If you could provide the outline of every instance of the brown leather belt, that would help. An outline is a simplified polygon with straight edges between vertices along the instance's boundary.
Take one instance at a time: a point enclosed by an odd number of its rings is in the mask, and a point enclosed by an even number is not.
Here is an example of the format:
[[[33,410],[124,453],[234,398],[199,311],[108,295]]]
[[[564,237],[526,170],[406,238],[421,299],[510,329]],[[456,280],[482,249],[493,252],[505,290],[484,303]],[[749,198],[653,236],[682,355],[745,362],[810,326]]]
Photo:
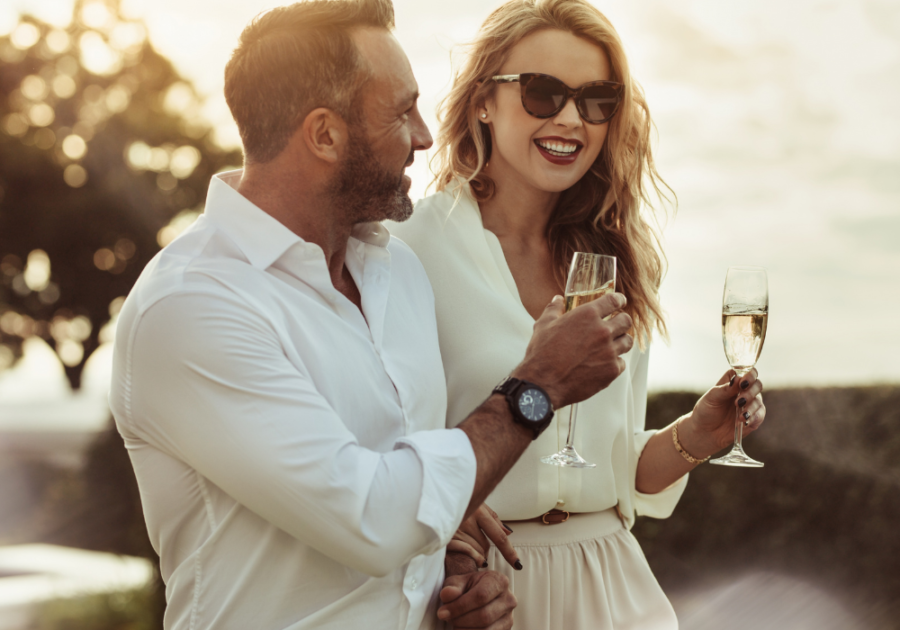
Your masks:
[[[525,519],[520,522],[539,522],[548,525],[560,524],[569,520],[571,513],[567,511],[554,508],[540,516],[529,519]],[[623,526],[627,527],[625,518],[617,504],[614,508]]]
[[[540,516],[529,519],[524,519],[523,522],[539,522],[548,525],[553,525],[563,523],[569,519],[570,515],[568,511],[556,509],[554,508]]]

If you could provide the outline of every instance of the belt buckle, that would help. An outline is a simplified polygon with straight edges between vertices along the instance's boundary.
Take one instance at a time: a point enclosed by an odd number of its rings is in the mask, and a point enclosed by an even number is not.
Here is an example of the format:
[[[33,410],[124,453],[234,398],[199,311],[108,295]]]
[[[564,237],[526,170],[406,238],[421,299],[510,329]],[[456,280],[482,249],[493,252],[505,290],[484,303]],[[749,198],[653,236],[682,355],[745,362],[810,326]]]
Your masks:
[[[551,525],[563,523],[569,519],[570,515],[568,511],[563,510],[559,510],[554,508],[542,515],[541,520],[545,525]],[[548,520],[548,517],[552,518],[556,517],[564,515],[564,517],[558,520]]]

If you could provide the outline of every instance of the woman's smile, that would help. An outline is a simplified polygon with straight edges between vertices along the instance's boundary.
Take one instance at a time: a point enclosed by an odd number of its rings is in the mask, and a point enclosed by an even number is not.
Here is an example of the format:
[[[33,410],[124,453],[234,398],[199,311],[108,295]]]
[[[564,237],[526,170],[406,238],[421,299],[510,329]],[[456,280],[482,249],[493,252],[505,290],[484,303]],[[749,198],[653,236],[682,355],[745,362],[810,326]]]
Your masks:
[[[574,163],[584,146],[580,141],[553,136],[554,137],[544,137],[536,139],[533,142],[541,156],[550,162],[557,165],[568,165]]]

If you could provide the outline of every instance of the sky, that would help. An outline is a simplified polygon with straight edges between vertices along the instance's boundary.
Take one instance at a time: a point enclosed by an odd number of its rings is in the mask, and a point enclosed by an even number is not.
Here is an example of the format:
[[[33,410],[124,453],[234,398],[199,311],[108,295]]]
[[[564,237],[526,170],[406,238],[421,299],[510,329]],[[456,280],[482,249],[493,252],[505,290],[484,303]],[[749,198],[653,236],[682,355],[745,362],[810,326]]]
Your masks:
[[[651,349],[650,388],[704,390],[728,368],[722,349],[720,319],[723,281],[729,265],[761,265],[769,270],[770,310],[768,337],[757,368],[767,387],[841,385],[900,382],[900,328],[897,324],[900,301],[900,120],[900,0],[758,0],[750,4],[712,0],[606,0],[594,2],[620,31],[634,75],[645,89],[657,130],[655,152],[659,172],[678,195],[678,211],[663,218],[663,245],[670,267],[660,292],[670,331],[670,344],[655,340]],[[221,94],[223,67],[244,25],[256,14],[276,4],[257,0],[122,0],[125,14],[145,20],[151,40],[206,97],[204,114],[215,124],[221,143],[237,143],[237,135]],[[409,56],[422,93],[420,108],[433,134],[438,126],[433,112],[451,82],[451,51],[472,37],[497,1],[397,0],[397,36]],[[50,21],[64,22],[71,13],[71,0],[7,0],[0,9],[0,33],[15,24],[15,12],[25,10]],[[421,155],[410,169],[413,200],[423,197],[430,175]]]

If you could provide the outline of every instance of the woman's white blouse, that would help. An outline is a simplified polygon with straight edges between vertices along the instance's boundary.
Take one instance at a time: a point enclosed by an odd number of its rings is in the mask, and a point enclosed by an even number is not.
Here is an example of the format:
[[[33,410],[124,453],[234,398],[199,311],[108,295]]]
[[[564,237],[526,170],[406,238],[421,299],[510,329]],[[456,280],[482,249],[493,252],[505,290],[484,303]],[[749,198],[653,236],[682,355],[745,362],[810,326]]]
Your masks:
[[[389,224],[390,231],[410,245],[425,267],[435,294],[440,347],[448,386],[447,427],[455,427],[488,397],[493,387],[523,359],[535,322],[523,305],[497,236],[484,228],[479,207],[465,184],[461,190],[438,193],[417,202],[413,216],[406,222]],[[598,465],[592,469],[562,468],[541,463],[539,457],[556,452],[565,443],[570,409],[559,409],[547,430],[529,448],[486,501],[505,521],[536,517],[555,507],[573,512],[598,512],[618,505],[630,528],[635,513],[664,519],[672,513],[687,483],[687,475],[662,492],[650,496],[635,491],[636,466],[643,449],[654,432],[644,430],[648,355],[636,347],[623,357],[628,367],[608,388],[580,404],[574,446],[583,457]]]

